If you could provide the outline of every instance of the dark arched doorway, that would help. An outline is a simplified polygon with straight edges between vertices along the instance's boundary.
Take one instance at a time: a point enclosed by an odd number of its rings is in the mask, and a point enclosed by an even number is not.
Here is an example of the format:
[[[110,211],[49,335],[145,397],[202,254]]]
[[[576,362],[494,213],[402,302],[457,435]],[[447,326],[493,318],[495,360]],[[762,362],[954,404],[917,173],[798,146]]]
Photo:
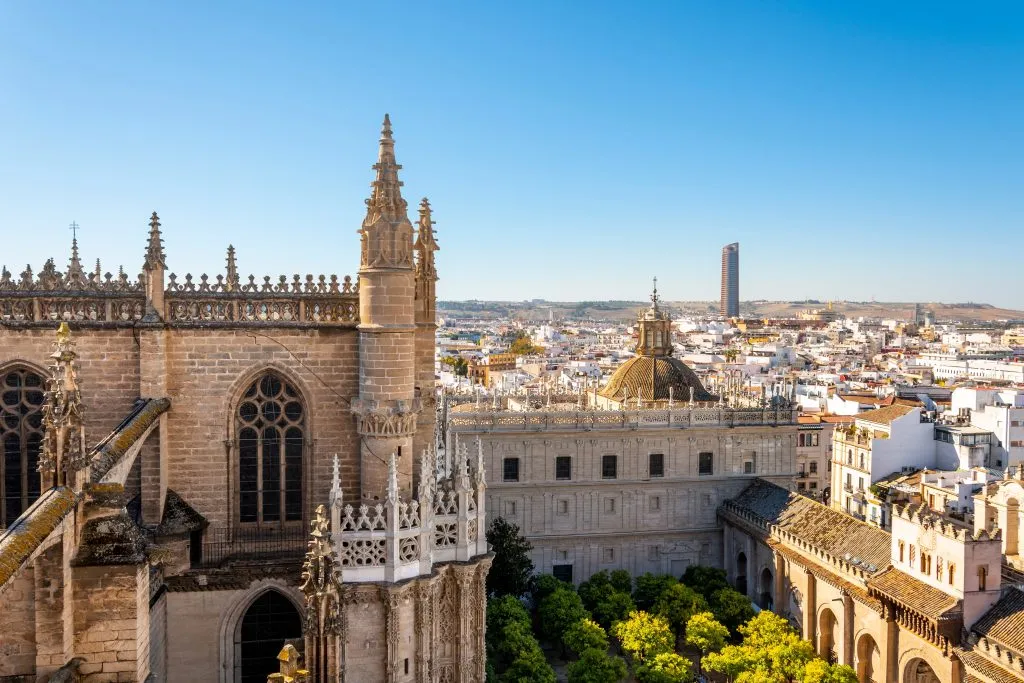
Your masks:
[[[736,590],[745,595],[747,594],[747,559],[744,552],[740,552],[737,557],[736,564]]]
[[[763,609],[771,611],[774,607],[773,596],[774,586],[772,573],[768,568],[764,568],[760,577],[759,606]]]
[[[290,600],[274,589],[262,594],[250,605],[241,622],[236,640],[236,655],[235,659],[236,673],[235,680],[241,683],[266,683],[268,675],[279,670],[277,657],[286,640],[301,638],[302,634],[301,618],[296,608]]]
[[[909,662],[905,668],[903,683],[942,683],[929,664],[922,659],[916,658]]]

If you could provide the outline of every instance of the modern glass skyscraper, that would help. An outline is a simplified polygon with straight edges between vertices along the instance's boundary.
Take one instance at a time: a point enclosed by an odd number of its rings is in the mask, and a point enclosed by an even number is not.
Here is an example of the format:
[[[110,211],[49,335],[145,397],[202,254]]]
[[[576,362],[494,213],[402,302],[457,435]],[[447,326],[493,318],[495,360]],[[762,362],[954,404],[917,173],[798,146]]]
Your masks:
[[[724,246],[722,250],[721,288],[720,311],[721,315],[728,317],[739,317],[739,242]]]

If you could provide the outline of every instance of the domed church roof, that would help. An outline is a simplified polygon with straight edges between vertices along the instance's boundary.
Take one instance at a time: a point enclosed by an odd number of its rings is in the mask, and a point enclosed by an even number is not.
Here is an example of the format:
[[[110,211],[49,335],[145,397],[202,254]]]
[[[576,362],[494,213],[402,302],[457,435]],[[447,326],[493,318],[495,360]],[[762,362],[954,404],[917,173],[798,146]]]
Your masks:
[[[643,402],[667,401],[671,399],[679,401],[712,401],[716,398],[705,390],[695,372],[681,361],[671,357],[673,349],[671,320],[659,308],[659,300],[655,277],[651,308],[638,315],[638,342],[636,348],[637,355],[619,367],[599,394],[608,399],[620,402],[639,399]]]
[[[692,391],[694,401],[710,401],[716,398],[706,391],[694,371],[679,360],[668,356],[645,356],[641,355],[630,359],[619,367],[603,389],[598,392],[603,396],[620,402],[639,398],[642,402],[667,401],[672,398],[676,401],[685,402],[689,400]]]

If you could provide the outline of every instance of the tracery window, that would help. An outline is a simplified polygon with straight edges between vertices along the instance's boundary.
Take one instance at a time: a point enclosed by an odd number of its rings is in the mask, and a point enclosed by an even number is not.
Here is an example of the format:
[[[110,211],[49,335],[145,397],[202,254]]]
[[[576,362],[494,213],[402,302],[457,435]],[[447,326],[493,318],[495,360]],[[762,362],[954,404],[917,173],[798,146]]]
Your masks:
[[[39,497],[41,479],[37,469],[43,435],[42,422],[42,411],[44,400],[44,382],[41,376],[26,368],[15,367],[0,374],[0,443],[2,447],[2,457],[0,461],[0,528],[10,526],[30,504]]]
[[[240,523],[254,523],[259,526],[273,526],[303,519],[303,459],[306,430],[305,410],[297,390],[276,374],[268,373],[253,382],[238,405],[236,416],[239,488],[238,519]]]

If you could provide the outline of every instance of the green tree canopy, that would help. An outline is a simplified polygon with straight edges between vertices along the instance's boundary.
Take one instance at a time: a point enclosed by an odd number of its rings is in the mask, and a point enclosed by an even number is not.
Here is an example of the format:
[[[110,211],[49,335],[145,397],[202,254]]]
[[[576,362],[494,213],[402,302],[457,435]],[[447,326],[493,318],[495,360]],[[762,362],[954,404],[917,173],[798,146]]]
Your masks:
[[[524,333],[523,336],[519,337],[512,342],[509,348],[509,353],[516,355],[533,355],[542,353],[544,349],[540,346],[534,345]]]
[[[545,658],[542,651],[538,648],[524,653],[515,659],[499,677],[500,683],[556,683],[557,678],[554,671]]]
[[[805,683],[857,683],[857,676],[855,670],[847,665],[831,664],[821,659],[814,659],[806,663],[801,681]]]
[[[623,650],[627,652],[638,662],[645,662],[656,654],[673,651],[674,637],[666,619],[641,611],[631,612],[628,619],[616,623],[613,629],[613,634],[618,639]]]
[[[656,614],[666,619],[676,636],[680,638],[684,635],[687,623],[694,614],[708,610],[708,605],[703,596],[685,584],[676,583],[667,587],[657,599],[653,611]]]
[[[606,628],[611,628],[613,624],[627,618],[631,612],[635,611],[636,607],[629,593],[612,590],[591,610],[594,618],[600,625]]]
[[[501,637],[507,627],[515,623],[521,624],[528,630],[532,628],[531,618],[529,612],[516,596],[507,595],[502,597],[489,599],[487,603],[486,622],[486,632],[488,641],[495,641]]]
[[[597,623],[590,619],[581,619],[567,629],[563,635],[563,640],[567,648],[579,656],[588,649],[608,650],[609,642],[606,631]]]
[[[713,594],[718,590],[730,587],[724,570],[698,565],[689,565],[680,581],[703,595],[707,601],[711,604]]]
[[[743,637],[741,644],[726,646],[716,653],[710,653],[702,659],[704,668],[724,674],[737,683],[781,683],[794,681],[803,678],[807,664],[816,657],[811,643],[802,639],[786,620],[768,611],[763,611],[738,628]]]
[[[565,588],[559,588],[541,601],[538,611],[541,634],[549,643],[560,646],[564,652],[566,646],[563,637],[567,630],[578,621],[589,618],[590,614],[586,610],[578,594]]]
[[[751,602],[746,596],[731,588],[727,587],[715,591],[708,602],[717,620],[727,627],[734,637],[740,635],[740,627],[754,616],[754,610]]]
[[[560,588],[574,591],[575,587],[571,584],[564,582],[550,574],[541,574],[536,577],[533,583],[532,592],[534,605],[538,605],[547,597]]]
[[[517,622],[512,622],[506,626],[504,630],[497,634],[491,634],[493,645],[490,649],[489,655],[493,661],[496,671],[504,673],[516,660],[535,652],[543,656],[540,646],[530,627]]]
[[[578,660],[570,663],[567,669],[569,683],[617,683],[626,678],[628,671],[625,663],[622,658],[609,655],[607,650],[592,648],[584,651]]]
[[[631,594],[633,586],[632,577],[629,571],[622,569],[612,571],[609,576],[609,580],[612,586],[618,591],[626,593],[627,595]]]
[[[686,658],[674,652],[658,653],[647,662],[636,667],[637,680],[641,683],[686,683],[693,679],[692,663]]]
[[[702,658],[710,653],[717,652],[724,647],[729,636],[729,632],[727,628],[716,620],[711,612],[698,612],[691,616],[686,625],[686,644],[697,649],[701,652]]]
[[[652,611],[658,598],[667,587],[678,582],[676,578],[667,574],[658,574],[646,573],[636,579],[632,597],[638,609],[645,611]]]
[[[523,537],[518,526],[499,517],[492,521],[486,532],[486,538],[494,553],[494,559],[487,575],[486,582],[488,594],[495,597],[510,595],[519,597],[529,592],[532,584],[534,566],[529,554],[533,546]]]

